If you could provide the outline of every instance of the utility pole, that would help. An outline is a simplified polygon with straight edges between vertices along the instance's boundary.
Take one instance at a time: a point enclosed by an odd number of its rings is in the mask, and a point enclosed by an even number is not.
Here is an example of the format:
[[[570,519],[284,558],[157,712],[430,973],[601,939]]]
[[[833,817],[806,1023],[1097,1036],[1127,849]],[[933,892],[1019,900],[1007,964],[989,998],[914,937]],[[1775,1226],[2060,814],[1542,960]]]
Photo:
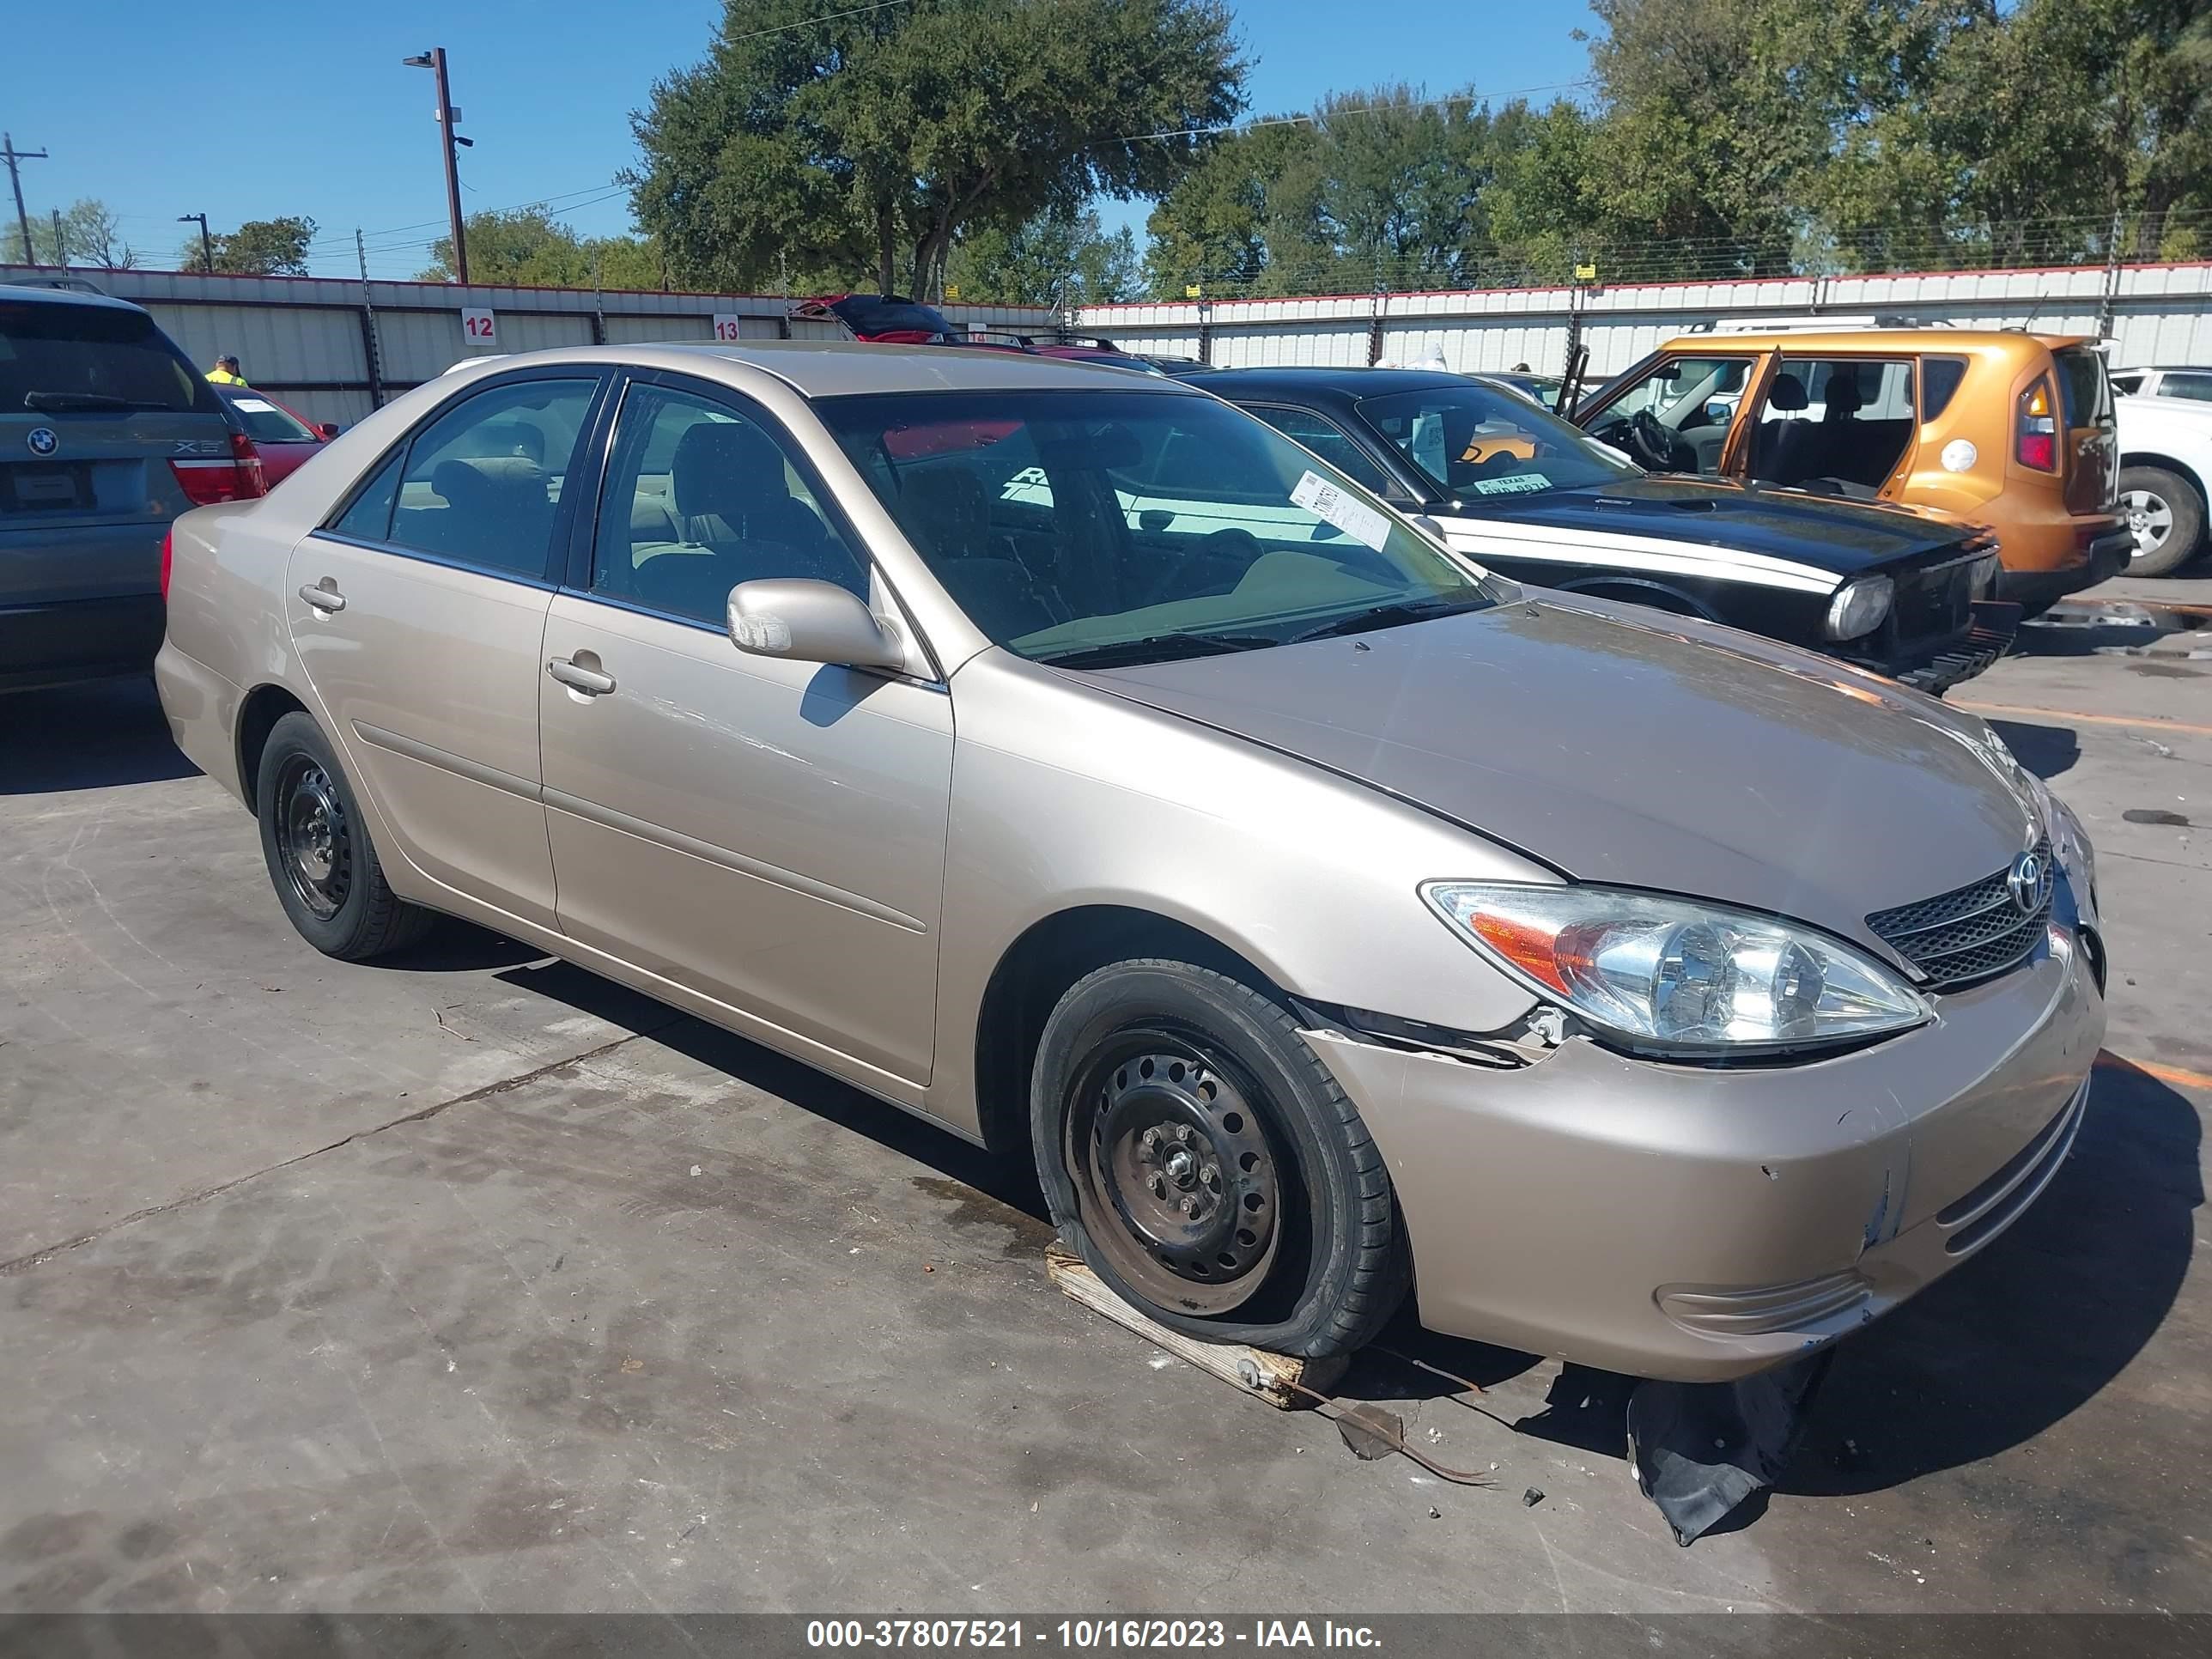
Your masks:
[[[204,273],[213,275],[212,251],[207,216],[203,212],[178,215],[178,222],[195,222],[198,225],[203,257]]]
[[[33,159],[50,159],[46,150],[20,151],[13,146],[11,135],[0,131],[0,159],[4,161],[9,173],[22,241],[25,263],[37,265],[36,252],[33,244],[20,175],[19,162]]]
[[[58,207],[51,210],[56,264],[66,273],[69,264],[62,216]]]
[[[373,408],[383,406],[380,352],[376,321],[371,296],[363,233],[356,227],[356,236],[357,260],[362,288],[362,301],[360,315],[365,368]]]
[[[459,136],[454,130],[461,113],[451,103],[446,51],[435,46],[426,52],[402,59],[404,66],[430,69],[435,76],[437,103],[435,118],[440,126],[455,272],[459,284],[470,283],[458,173],[457,147],[472,147],[472,140]]]

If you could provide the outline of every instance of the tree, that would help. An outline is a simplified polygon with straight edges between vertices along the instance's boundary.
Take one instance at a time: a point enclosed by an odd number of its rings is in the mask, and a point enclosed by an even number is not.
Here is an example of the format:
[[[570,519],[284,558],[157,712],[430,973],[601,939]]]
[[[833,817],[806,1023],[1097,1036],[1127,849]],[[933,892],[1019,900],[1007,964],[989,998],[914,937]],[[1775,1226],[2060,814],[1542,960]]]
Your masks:
[[[314,237],[318,223],[311,217],[301,216],[242,222],[234,232],[210,234],[206,253],[197,234],[181,245],[178,257],[180,270],[200,270],[210,254],[215,272],[253,275],[307,275],[307,249]]]
[[[1095,209],[1076,213],[1051,210],[1009,231],[991,224],[975,228],[956,241],[947,266],[947,295],[969,303],[1025,304],[1065,308],[1118,302],[1136,297],[1141,290],[1141,267],[1133,234],[1126,226],[1108,235]]]
[[[1218,143],[1194,170],[1161,200],[1149,217],[1146,271],[1154,295],[1180,299],[1192,285],[1224,295],[1281,293],[1293,275],[1317,265],[1328,253],[1320,220],[1320,140],[1314,128],[1301,118],[1272,116]]]
[[[659,252],[649,241],[633,236],[585,238],[539,208],[479,212],[464,221],[473,281],[498,284],[620,290],[655,289],[663,286]],[[456,276],[450,237],[432,243],[432,265],[416,275],[420,282],[453,282]]]
[[[735,287],[763,287],[786,265],[806,270],[872,270],[878,287],[938,295],[956,240],[972,227],[1018,228],[1045,212],[1073,213],[1093,195],[1156,195],[1170,187],[1206,149],[1206,135],[1242,110],[1243,71],[1220,0],[932,0],[822,15],[816,0],[730,0],[706,61],[657,83],[648,107],[633,116],[641,162],[628,174],[637,222],[664,245],[679,276]]]
[[[61,240],[57,246],[52,215],[31,220],[32,240],[27,258],[20,228],[10,222],[0,234],[0,263],[15,264],[92,265],[113,270],[134,268],[138,254],[121,234],[118,216],[97,198],[81,198],[61,215]]]

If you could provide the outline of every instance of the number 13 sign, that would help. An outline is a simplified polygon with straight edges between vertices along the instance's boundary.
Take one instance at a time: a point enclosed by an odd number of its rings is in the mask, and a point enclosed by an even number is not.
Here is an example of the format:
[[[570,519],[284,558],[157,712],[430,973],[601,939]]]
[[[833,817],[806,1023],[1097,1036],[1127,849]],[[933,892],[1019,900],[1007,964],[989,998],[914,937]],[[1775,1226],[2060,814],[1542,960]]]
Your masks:
[[[494,312],[487,308],[464,307],[461,312],[465,336],[469,345],[472,347],[491,346],[497,343],[496,323]]]
[[[743,337],[740,318],[738,313],[713,313],[714,337],[716,341],[726,343],[738,341]]]

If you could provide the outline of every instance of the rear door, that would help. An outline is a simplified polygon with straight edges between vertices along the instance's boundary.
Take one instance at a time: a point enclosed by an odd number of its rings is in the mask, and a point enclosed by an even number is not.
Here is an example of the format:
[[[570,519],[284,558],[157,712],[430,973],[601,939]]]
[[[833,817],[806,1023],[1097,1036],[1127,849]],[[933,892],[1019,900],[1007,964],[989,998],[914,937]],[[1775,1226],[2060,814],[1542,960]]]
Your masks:
[[[0,299],[0,606],[151,596],[158,592],[160,548],[166,524],[189,506],[173,464],[231,466],[230,425],[209,386],[143,311],[125,306],[42,297]]]
[[[2061,417],[2067,434],[2063,500],[2069,514],[2085,515],[2117,511],[2119,461],[2115,416],[2107,373],[2101,355],[2087,346],[2069,346],[2054,350],[2053,360],[2059,390]]]
[[[544,926],[555,925],[553,872],[540,789],[538,704],[545,619],[554,589],[555,553],[576,504],[567,490],[604,381],[593,370],[568,367],[497,379],[448,404],[382,460],[329,521],[294,549],[284,593],[294,645],[340,744],[410,862],[452,890]]]

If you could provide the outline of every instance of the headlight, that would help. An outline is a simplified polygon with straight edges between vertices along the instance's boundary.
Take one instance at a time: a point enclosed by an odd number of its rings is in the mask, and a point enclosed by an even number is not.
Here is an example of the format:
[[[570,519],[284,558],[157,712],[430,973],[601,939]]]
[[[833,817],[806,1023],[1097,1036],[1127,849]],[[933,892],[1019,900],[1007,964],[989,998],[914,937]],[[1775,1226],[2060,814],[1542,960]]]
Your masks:
[[[1840,641],[1857,638],[1877,628],[1889,613],[1893,598],[1893,583],[1887,576],[1875,575],[1854,580],[1839,589],[1832,599],[1826,617],[1825,629],[1829,638]]]
[[[1931,1017],[1926,1002],[1890,970],[1850,946],[1808,928],[1723,908],[1605,888],[1436,881],[1419,890],[1433,909],[1507,974],[1635,1046],[1706,1054],[1830,1045],[1910,1029]]]

